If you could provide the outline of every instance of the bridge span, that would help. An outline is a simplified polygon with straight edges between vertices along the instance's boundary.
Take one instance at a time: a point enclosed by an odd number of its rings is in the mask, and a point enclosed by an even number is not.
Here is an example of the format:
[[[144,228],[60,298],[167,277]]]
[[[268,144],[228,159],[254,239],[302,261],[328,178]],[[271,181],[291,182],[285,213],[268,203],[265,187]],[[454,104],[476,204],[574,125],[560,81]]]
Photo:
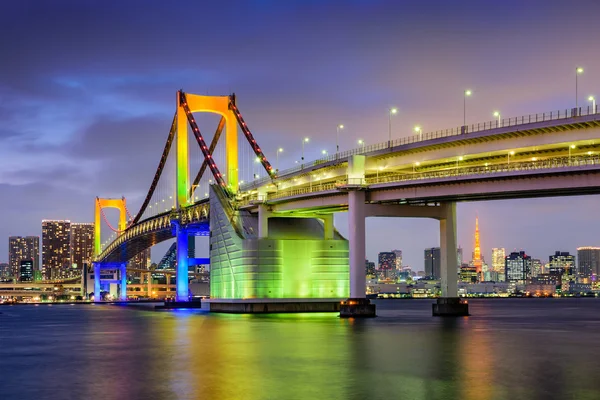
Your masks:
[[[233,96],[212,97],[191,95],[179,92],[178,108],[156,176],[145,203],[149,204],[171,144],[175,140],[177,154],[187,151],[187,143],[181,132],[187,121],[205,158],[200,171],[190,188],[184,156],[177,157],[177,184],[172,195],[176,200],[171,209],[142,218],[145,206],[117,238],[96,255],[96,269],[120,267],[139,251],[172,237],[177,239],[177,301],[189,299],[187,288],[187,236],[197,234],[211,235],[211,310],[220,300],[277,299],[349,299],[343,306],[352,315],[367,310],[367,314],[375,312],[365,299],[365,217],[432,217],[439,221],[442,259],[442,298],[434,308],[434,313],[466,314],[466,306],[457,301],[456,250],[456,202],[589,194],[600,194],[600,116],[596,108],[563,110],[556,112],[530,115],[412,136],[339,153],[283,171],[273,169],[241,115]],[[268,177],[242,184],[229,173],[222,175],[212,156],[225,120],[231,124],[237,122]],[[193,117],[193,111],[218,112],[223,116],[211,144],[207,146]],[[202,200],[194,199],[194,189],[206,168],[211,172],[212,185]],[[341,237],[332,223],[335,212],[349,212],[349,238]],[[237,143],[228,135],[226,171],[237,170]]]

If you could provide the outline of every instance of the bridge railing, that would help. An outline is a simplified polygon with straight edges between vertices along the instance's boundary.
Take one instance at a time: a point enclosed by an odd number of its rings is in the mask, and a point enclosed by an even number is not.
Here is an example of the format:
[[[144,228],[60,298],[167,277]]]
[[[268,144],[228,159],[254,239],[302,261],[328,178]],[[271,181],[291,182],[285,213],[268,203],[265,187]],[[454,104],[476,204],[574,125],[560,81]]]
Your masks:
[[[344,162],[349,157],[353,155],[366,154],[394,147],[436,139],[491,130],[524,125],[535,123],[573,118],[599,114],[598,104],[593,106],[581,107],[513,117],[496,119],[490,121],[462,126],[443,130],[414,134],[410,136],[397,139],[369,145],[364,145],[360,147],[342,152],[337,153],[312,161],[302,163],[295,167],[280,171],[278,171],[278,176],[292,175],[300,172],[306,170],[336,161]],[[270,182],[271,177],[264,177],[245,184],[240,186],[240,190],[245,191],[261,186]]]
[[[266,195],[262,198],[249,199],[242,204],[248,204],[253,200],[266,201],[289,197],[326,192],[349,185],[373,185],[398,182],[415,181],[456,177],[473,176],[511,172],[551,169],[596,165],[600,165],[600,155],[589,155],[585,156],[559,157],[548,159],[523,162],[512,162],[504,164],[496,164],[485,166],[451,168],[439,171],[387,174],[381,174],[363,179],[345,178],[340,179],[335,182],[323,183],[315,183],[305,187],[282,190]]]

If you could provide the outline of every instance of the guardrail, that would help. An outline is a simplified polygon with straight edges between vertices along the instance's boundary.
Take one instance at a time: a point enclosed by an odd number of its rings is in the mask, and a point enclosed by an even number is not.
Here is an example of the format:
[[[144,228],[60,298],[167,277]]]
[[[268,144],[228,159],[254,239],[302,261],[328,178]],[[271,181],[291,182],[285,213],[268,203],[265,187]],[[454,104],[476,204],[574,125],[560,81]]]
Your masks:
[[[282,190],[264,195],[260,198],[256,195],[247,197],[236,205],[241,206],[249,204],[253,201],[266,201],[308,194],[315,194],[324,192],[350,185],[374,185],[386,183],[414,181],[458,177],[483,175],[499,173],[550,169],[596,165],[600,165],[600,155],[559,157],[541,160],[522,162],[514,162],[503,164],[496,164],[471,167],[460,167],[452,168],[441,171],[421,172],[416,171],[412,173],[385,174],[364,178],[342,178],[333,183],[320,184],[316,183],[305,187]]]
[[[431,132],[416,134],[406,137],[357,148],[333,154],[326,157],[300,164],[299,166],[277,172],[279,176],[293,174],[309,168],[321,165],[338,160],[342,161],[353,155],[366,154],[372,152],[394,147],[409,144],[440,138],[485,131],[499,128],[519,126],[534,123],[566,119],[583,116],[598,115],[598,104],[593,107],[591,106],[568,109],[554,111],[501,119],[496,119],[491,121]],[[264,177],[245,184],[240,186],[240,190],[244,191],[253,189],[272,181],[271,177]]]

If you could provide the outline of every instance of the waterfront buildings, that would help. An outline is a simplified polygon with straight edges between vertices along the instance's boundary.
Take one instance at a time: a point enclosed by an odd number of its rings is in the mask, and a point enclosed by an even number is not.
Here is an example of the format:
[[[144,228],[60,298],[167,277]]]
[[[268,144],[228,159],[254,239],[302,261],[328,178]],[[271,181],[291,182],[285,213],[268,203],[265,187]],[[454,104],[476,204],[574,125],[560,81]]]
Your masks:
[[[378,256],[378,262],[379,274],[382,279],[395,279],[396,275],[396,252],[380,252]]]
[[[532,277],[537,277],[537,276],[542,274],[543,272],[543,266],[540,259],[533,259],[531,260],[532,264],[532,269],[531,273]]]
[[[20,262],[19,277],[19,281],[22,282],[30,282],[34,280],[34,264],[33,260],[29,259],[25,259],[27,260],[23,260]]]
[[[10,268],[10,264],[8,263],[0,263],[0,279],[7,278],[10,276],[11,276]]]
[[[492,248],[492,267],[491,271],[493,272],[500,273],[504,274],[505,264],[505,248]]]
[[[72,223],[71,226],[70,238],[71,256],[71,268],[66,272],[71,276],[78,276],[82,273],[84,265],[90,266],[93,257],[94,243],[94,223]]]
[[[365,260],[365,272],[367,276],[373,276],[376,274],[375,263],[368,260]]]
[[[34,270],[39,270],[39,236],[11,236],[9,239],[9,258],[10,272],[11,276],[18,277],[20,270],[21,261],[26,260],[32,260]]]
[[[441,273],[441,252],[439,246],[434,248],[425,249],[424,254],[424,266],[425,276],[434,279],[440,279]]]
[[[518,252],[511,252],[510,255],[506,257],[505,262],[505,271],[506,281],[511,282],[522,282],[531,277],[531,269],[532,265],[530,256],[526,255],[524,251],[520,251]]]
[[[600,276],[600,247],[578,247],[577,250],[577,271],[578,275],[585,278],[590,277],[593,275]]]
[[[549,255],[549,272],[555,274],[572,276],[574,274],[575,260],[575,256],[570,254],[569,252],[564,252],[556,251],[554,255]]]
[[[42,220],[42,274],[44,279],[60,279],[68,275],[71,264],[70,239],[71,225],[69,220]]]
[[[402,270],[402,251],[400,250],[392,250],[392,251],[395,255],[395,261],[396,259],[395,265],[396,273],[399,274]]]

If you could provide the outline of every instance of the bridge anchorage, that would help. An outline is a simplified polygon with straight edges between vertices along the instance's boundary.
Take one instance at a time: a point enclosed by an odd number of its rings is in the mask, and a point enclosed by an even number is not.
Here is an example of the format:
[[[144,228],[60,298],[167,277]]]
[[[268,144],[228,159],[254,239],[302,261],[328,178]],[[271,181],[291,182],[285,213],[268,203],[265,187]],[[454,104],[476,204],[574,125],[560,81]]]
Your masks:
[[[341,316],[375,316],[375,308],[365,298],[365,219],[369,217],[431,218],[439,221],[441,256],[441,297],[433,307],[433,315],[468,315],[468,305],[459,300],[457,289],[456,222],[456,202],[466,201],[600,193],[600,115],[595,108],[586,112],[566,110],[474,125],[464,132],[458,129],[429,133],[339,153],[286,171],[274,171],[242,116],[234,96],[199,96],[178,91],[177,108],[152,184],[138,213],[118,225],[116,239],[102,248],[96,247],[95,267],[121,269],[138,252],[167,239],[176,237],[176,301],[183,303],[189,302],[188,280],[191,257],[186,246],[191,235],[210,235],[210,299],[202,302],[202,307],[212,311],[245,312],[340,311]],[[249,145],[244,147],[268,177],[240,185],[239,177],[244,171],[238,160],[238,126]],[[210,145],[206,143],[194,116],[195,112],[215,113],[221,117]],[[190,150],[188,146],[188,126],[203,157],[190,186]],[[349,238],[342,237],[333,226],[333,214],[348,212]],[[218,161],[218,145],[224,133],[225,145],[222,161]],[[127,215],[125,202],[111,204]],[[204,198],[195,192],[205,184]],[[112,205],[96,201],[101,210]],[[171,185],[167,179],[171,174],[176,178]],[[173,165],[173,173],[162,173]],[[122,299],[127,292],[121,289]]]

